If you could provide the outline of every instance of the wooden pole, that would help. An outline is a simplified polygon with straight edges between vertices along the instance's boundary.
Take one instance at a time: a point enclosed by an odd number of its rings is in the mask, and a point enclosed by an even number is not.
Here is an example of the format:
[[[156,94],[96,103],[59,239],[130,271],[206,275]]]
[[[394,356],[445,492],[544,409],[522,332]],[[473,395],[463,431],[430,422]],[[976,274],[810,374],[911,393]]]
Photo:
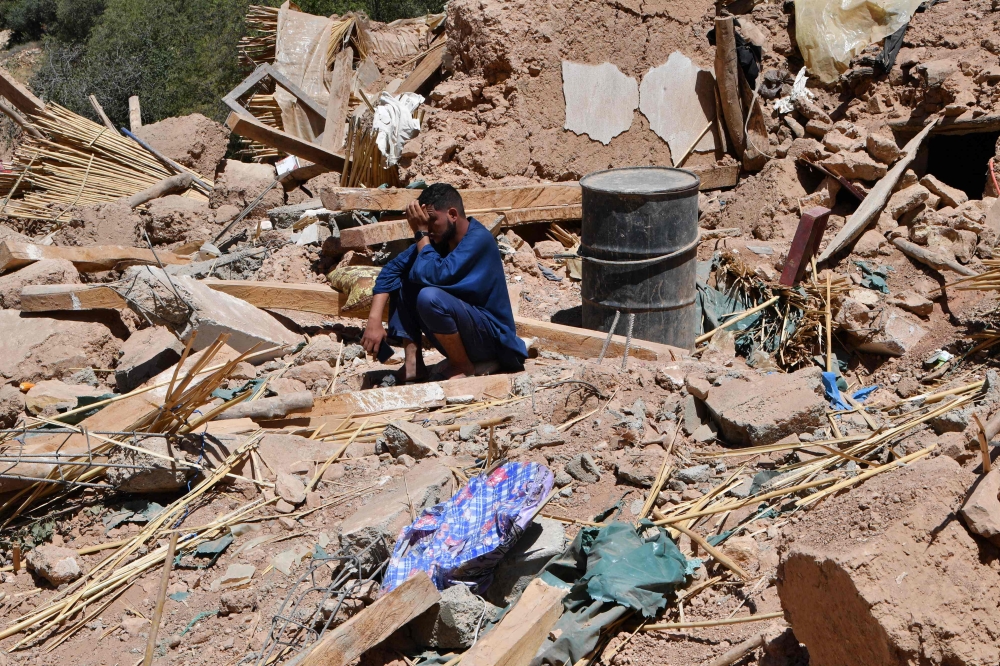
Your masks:
[[[156,639],[164,605],[178,539],[178,532],[172,532],[170,539],[157,598],[156,604],[149,632],[143,666],[149,666],[152,662],[156,645]]]
[[[117,130],[114,125],[106,114],[103,108],[100,104],[95,95],[91,94],[88,98],[92,107],[106,127],[117,134]]]
[[[15,574],[18,573],[21,567],[21,549],[19,544],[14,544],[13,549],[12,556],[13,570]]]
[[[723,330],[740,321],[774,304],[779,300],[780,296],[775,296],[770,299],[730,320],[718,327],[698,337],[695,342],[696,345],[709,340],[718,331]]]
[[[765,646],[766,640],[764,634],[759,634],[733,647],[708,664],[707,666],[729,666],[742,658],[754,649]]]
[[[130,128],[133,133],[142,127],[141,112],[140,102],[138,96],[131,96],[128,101],[129,109]]]
[[[826,328],[826,372],[833,372],[832,337],[832,333],[831,298],[831,273],[827,272],[826,291],[825,316]]]
[[[722,112],[736,157],[742,158],[745,148],[744,122],[742,106],[739,91],[738,65],[733,17],[715,17],[716,51],[714,65],[718,90],[722,104]]]
[[[978,439],[980,446],[984,474],[991,472],[991,461],[988,448],[987,430],[977,414],[973,413],[972,415],[978,427]]]
[[[784,612],[773,612],[745,617],[716,620],[689,622],[667,623],[647,625],[641,629],[644,631],[665,630],[670,630],[690,628],[709,627],[738,624],[762,621],[779,618],[784,616]]]

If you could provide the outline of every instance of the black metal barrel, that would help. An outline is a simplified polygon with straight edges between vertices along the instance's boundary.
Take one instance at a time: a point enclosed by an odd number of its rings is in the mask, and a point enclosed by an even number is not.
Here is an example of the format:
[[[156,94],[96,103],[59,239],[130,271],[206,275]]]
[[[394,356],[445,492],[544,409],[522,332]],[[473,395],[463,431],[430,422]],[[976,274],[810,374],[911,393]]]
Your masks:
[[[629,315],[635,314],[632,337],[687,348],[693,347],[696,333],[696,256],[698,236],[698,201],[699,177],[690,171],[663,167],[636,167],[614,169],[592,173],[581,179],[582,197],[582,222],[580,254],[583,258],[582,295],[582,319],[585,328],[607,332],[619,311],[620,318],[615,333],[625,335]]]

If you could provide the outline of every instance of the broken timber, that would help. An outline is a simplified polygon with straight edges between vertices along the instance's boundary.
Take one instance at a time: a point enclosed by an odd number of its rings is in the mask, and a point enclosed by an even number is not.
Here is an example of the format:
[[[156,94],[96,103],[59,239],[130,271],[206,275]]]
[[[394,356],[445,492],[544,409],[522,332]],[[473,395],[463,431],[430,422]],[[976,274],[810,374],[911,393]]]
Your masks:
[[[563,599],[569,589],[549,585],[536,578],[527,586],[515,605],[503,618],[497,626],[477,642],[462,656],[462,666],[527,666],[563,613]]]
[[[47,114],[44,102],[35,96],[26,88],[14,79],[7,70],[0,68],[0,95],[9,100],[14,107],[23,113],[28,114],[40,115]]]
[[[898,181],[915,158],[924,140],[936,124],[932,122],[906,144],[903,150],[903,156],[897,161],[883,178],[878,181],[838,233],[818,258],[817,263],[823,263],[843,250],[860,236],[868,225],[879,216],[889,199]]]
[[[188,259],[166,251],[160,251],[155,254],[148,249],[120,246],[62,247],[20,243],[8,240],[0,243],[0,273],[5,272],[47,259],[64,259],[70,261],[80,272],[97,272],[111,270],[123,264],[127,265],[144,264],[150,265],[165,264],[189,264]]]
[[[345,666],[358,658],[366,651],[380,643],[401,627],[440,601],[440,594],[426,573],[420,571],[353,617],[330,631],[308,652],[290,662],[296,666]]]
[[[407,92],[416,93],[441,67],[445,50],[446,40],[443,34],[436,37],[421,60],[398,88],[395,94],[401,94]]]
[[[984,115],[976,118],[970,118],[962,116],[954,117],[946,117],[939,119],[932,129],[930,134],[940,134],[957,135],[975,133],[1000,132],[1000,115]],[[905,135],[916,134],[935,122],[933,117],[926,117],[921,119],[903,119],[891,121],[887,124],[893,132]]]
[[[332,170],[341,171],[344,167],[344,156],[325,149],[319,145],[310,142],[288,133],[266,125],[252,116],[234,113],[229,114],[226,124],[232,131],[246,138],[254,140],[274,148],[284,153],[304,159]]]
[[[579,358],[599,358],[607,333],[515,316],[516,333],[524,339],[535,338],[539,348],[560,353]],[[650,361],[679,361],[688,351],[668,345],[632,338],[629,350],[630,356]],[[609,358],[620,357],[624,354],[626,343],[625,336],[613,335],[605,355]]]

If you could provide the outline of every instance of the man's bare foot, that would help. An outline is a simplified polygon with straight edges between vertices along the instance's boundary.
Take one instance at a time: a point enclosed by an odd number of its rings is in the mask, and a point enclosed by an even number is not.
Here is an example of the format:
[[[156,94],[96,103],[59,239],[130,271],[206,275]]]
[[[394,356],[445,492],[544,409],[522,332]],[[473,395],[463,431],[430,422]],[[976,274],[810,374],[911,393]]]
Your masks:
[[[429,377],[429,372],[425,366],[413,371],[408,370],[405,366],[398,369],[393,373],[395,376],[398,384],[419,382],[423,382],[427,381]]]
[[[448,365],[443,372],[444,379],[454,379],[474,376],[475,372],[474,364],[469,363],[466,368],[465,366],[453,363],[449,360]]]

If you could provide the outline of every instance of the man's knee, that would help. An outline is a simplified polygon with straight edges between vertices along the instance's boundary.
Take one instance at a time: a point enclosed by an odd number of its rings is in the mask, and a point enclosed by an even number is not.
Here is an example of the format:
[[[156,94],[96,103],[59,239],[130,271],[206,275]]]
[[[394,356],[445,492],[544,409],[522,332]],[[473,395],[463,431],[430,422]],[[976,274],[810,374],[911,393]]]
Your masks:
[[[416,303],[418,315],[424,324],[431,332],[447,334],[456,332],[455,312],[453,310],[451,297],[444,291],[435,287],[426,287],[420,291]]]
[[[444,297],[447,293],[436,287],[426,287],[420,290],[416,300],[416,305],[418,312],[422,315],[426,313],[441,315],[447,311]]]

